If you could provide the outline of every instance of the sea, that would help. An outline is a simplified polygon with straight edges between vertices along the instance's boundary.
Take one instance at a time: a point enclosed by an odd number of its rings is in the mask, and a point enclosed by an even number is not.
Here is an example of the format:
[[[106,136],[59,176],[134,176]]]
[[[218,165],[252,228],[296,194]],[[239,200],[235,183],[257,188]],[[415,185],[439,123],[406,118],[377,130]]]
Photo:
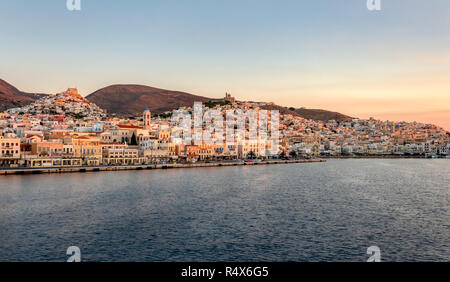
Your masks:
[[[370,248],[378,250],[380,261],[450,261],[450,159],[331,159],[324,163],[310,163],[155,170],[0,176],[0,261],[42,261],[63,262],[69,260],[68,247],[78,248],[81,261],[148,262],[205,262],[214,261],[237,262],[266,262],[367,261],[371,255]]]

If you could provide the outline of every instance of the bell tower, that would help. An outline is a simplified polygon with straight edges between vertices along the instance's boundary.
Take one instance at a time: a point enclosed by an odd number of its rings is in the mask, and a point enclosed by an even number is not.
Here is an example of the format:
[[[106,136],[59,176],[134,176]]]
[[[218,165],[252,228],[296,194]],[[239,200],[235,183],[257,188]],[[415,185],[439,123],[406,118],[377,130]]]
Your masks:
[[[143,129],[148,130],[152,129],[151,128],[151,110],[150,112],[149,108],[146,108],[143,114]]]

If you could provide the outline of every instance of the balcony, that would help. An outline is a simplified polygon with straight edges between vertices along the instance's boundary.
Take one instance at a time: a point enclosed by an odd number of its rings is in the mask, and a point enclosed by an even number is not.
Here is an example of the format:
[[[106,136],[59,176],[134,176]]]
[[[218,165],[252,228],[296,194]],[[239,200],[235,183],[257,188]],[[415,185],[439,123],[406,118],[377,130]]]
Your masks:
[[[19,154],[13,155],[15,154],[0,154],[0,159],[19,159],[20,157],[20,155]]]

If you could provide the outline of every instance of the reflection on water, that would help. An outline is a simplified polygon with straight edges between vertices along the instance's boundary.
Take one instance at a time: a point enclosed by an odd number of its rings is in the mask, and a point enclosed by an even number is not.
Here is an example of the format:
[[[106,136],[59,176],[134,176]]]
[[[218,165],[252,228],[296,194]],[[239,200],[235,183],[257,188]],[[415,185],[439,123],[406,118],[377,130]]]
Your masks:
[[[450,261],[450,214],[449,207],[450,185],[450,164],[448,160],[331,160],[326,163],[165,170],[82,173],[54,175],[7,176],[0,178],[0,261],[66,261],[66,248],[73,245],[80,247],[83,261],[364,261],[368,258],[366,251],[370,245],[380,246],[382,261]]]

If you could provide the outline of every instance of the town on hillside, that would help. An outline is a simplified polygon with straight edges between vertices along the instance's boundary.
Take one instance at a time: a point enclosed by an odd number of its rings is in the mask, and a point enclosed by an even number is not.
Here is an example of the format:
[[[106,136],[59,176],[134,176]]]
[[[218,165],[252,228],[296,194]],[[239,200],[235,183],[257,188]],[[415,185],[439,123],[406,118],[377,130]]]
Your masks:
[[[172,134],[177,130],[170,118],[174,112],[183,111],[193,112],[191,106],[158,115],[153,115],[147,108],[142,116],[134,118],[113,117],[104,110],[81,96],[76,89],[71,88],[64,92],[43,97],[26,106],[10,109],[0,114],[0,168],[19,168],[138,165],[159,163],[204,162],[223,160],[241,160],[248,161],[269,157],[266,153],[268,144],[256,142],[240,142],[220,144],[186,144],[173,142]],[[279,145],[278,154],[269,156],[273,158],[365,157],[448,157],[450,148],[450,134],[444,129],[434,125],[415,122],[396,122],[354,118],[348,121],[323,121],[309,120],[295,115],[279,113]],[[224,113],[229,110],[254,110],[258,112],[271,103],[251,102],[240,102],[227,93],[223,100],[209,102],[202,105],[205,109],[214,109]]]

